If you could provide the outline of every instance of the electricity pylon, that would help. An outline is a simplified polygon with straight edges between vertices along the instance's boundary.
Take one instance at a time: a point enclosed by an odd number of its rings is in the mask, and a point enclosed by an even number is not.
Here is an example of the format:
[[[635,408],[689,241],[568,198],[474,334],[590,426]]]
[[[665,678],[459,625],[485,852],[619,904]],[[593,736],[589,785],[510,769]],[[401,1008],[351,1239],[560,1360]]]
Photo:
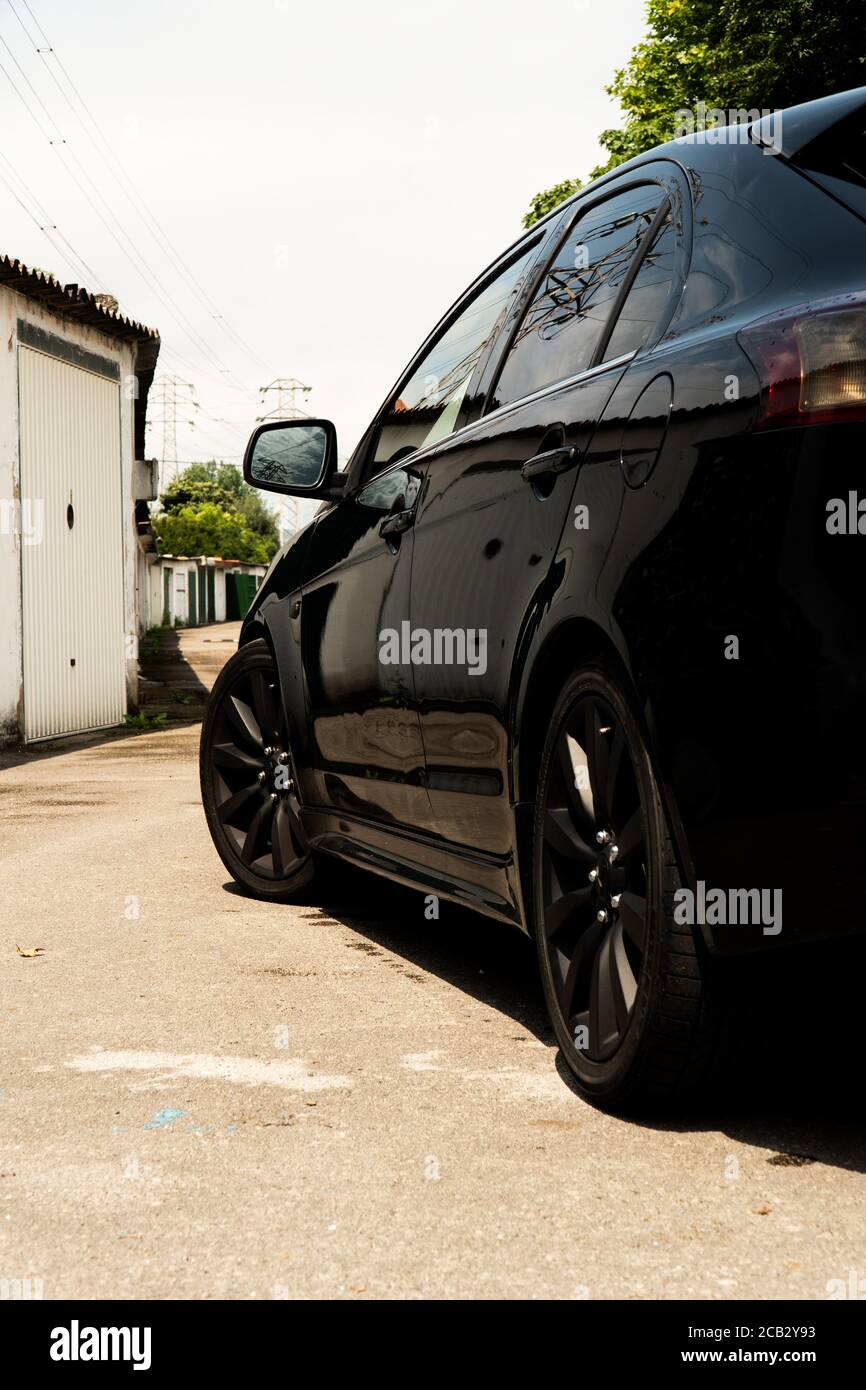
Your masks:
[[[260,389],[263,406],[265,402],[265,396],[270,392],[277,392],[277,402],[274,408],[257,418],[260,422],[273,418],[281,419],[302,418],[307,416],[307,412],[300,409],[297,404],[297,397],[299,393],[303,396],[308,395],[312,388],[294,378],[278,378]]]
[[[258,417],[259,423],[272,419],[308,418],[308,413],[297,406],[297,398],[299,394],[303,397],[309,394],[312,388],[294,378],[278,378],[260,389],[262,404],[266,404],[267,393],[276,392],[277,402],[273,409]],[[289,535],[300,528],[300,509],[298,499],[285,497],[281,499],[285,509],[282,519],[282,529]]]
[[[164,373],[155,378],[148,399],[148,407],[161,407],[162,415],[150,418],[151,425],[162,424],[162,450],[160,460],[160,492],[178,474],[177,431],[178,418],[182,424],[193,425],[194,421],[188,415],[190,408],[198,410],[198,404],[193,395],[195,388],[193,383],[184,381],[175,375]]]

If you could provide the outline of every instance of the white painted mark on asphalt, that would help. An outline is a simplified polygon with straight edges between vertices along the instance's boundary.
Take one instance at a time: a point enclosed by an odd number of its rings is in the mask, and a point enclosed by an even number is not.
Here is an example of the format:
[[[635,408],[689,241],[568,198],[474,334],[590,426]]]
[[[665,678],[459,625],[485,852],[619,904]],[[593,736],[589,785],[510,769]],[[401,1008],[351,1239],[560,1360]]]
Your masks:
[[[405,1069],[415,1071],[441,1071],[442,1069],[436,1061],[444,1055],[441,1050],[437,1049],[425,1053],[413,1054],[407,1054],[401,1057],[401,1063]]]
[[[462,1081],[474,1082],[493,1087],[512,1100],[569,1101],[575,1097],[554,1070],[548,1070],[536,1072],[514,1068],[474,1070],[444,1063],[442,1050],[436,1049],[429,1052],[403,1055],[399,1060],[404,1069],[416,1072],[433,1072],[457,1077]]]
[[[464,1080],[475,1081],[492,1086],[507,1093],[509,1099],[524,1100],[574,1102],[575,1096],[554,1069],[543,1072],[531,1072],[508,1068],[500,1070],[476,1071],[462,1071]]]
[[[162,1080],[182,1077],[222,1081],[249,1087],[264,1085],[299,1091],[315,1091],[329,1089],[351,1089],[351,1078],[338,1075],[318,1075],[311,1073],[309,1063],[302,1058],[261,1061],[254,1058],[232,1057],[204,1054],[175,1054],[166,1052],[96,1051],[71,1058],[65,1066],[82,1072],[149,1071],[157,1074],[154,1079]]]

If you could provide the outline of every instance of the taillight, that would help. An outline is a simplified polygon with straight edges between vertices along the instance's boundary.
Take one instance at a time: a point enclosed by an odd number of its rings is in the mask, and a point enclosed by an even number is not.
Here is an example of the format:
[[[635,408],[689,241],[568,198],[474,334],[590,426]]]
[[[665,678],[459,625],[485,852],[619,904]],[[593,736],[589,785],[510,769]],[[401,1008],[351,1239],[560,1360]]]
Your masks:
[[[852,294],[798,307],[757,321],[736,335],[757,371],[761,382],[761,410],[755,429],[866,418],[866,294]]]

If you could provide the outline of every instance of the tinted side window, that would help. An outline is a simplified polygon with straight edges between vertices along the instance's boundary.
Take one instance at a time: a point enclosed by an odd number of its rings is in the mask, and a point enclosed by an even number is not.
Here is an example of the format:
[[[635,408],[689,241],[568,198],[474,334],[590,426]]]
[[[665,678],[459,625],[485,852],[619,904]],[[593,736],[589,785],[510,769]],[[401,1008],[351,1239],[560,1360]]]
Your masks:
[[[399,500],[400,508],[411,508],[414,504],[420,489],[422,473],[408,466],[394,468],[377,476],[358,493],[356,500],[358,505],[368,507],[378,511],[390,511]]]
[[[824,140],[818,148],[807,150],[806,155],[799,160],[811,172],[817,173],[823,186],[862,216],[866,216],[866,131],[858,131],[844,138],[834,132]]]
[[[622,284],[636,250],[664,196],[657,185],[646,185],[624,191],[589,209],[578,220],[556,252],[521,323],[501,373],[489,408],[507,404],[557,381],[580,373],[590,366],[618,291]]]
[[[483,353],[501,325],[511,294],[537,252],[538,238],[527,249],[479,292],[445,331],[409,379],[402,384],[383,417],[376,441],[372,472],[381,471],[390,462],[450,434],[458,425],[470,381]]]
[[[660,317],[668,299],[673,281],[677,244],[671,215],[669,211],[645,255],[624,301],[609,341],[604,352],[604,359],[609,360],[641,348]]]

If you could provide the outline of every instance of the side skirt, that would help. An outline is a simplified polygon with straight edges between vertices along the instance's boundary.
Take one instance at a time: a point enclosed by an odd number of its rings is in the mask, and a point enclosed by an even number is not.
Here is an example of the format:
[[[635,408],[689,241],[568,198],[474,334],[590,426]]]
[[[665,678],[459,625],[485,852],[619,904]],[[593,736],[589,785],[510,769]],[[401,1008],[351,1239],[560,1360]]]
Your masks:
[[[301,812],[302,823],[313,849],[334,855],[357,866],[382,875],[411,888],[456,902],[473,910],[524,929],[516,879],[517,869],[512,855],[503,856],[468,850],[464,847],[445,843],[402,827],[387,827],[361,817],[314,806],[304,806]]]

